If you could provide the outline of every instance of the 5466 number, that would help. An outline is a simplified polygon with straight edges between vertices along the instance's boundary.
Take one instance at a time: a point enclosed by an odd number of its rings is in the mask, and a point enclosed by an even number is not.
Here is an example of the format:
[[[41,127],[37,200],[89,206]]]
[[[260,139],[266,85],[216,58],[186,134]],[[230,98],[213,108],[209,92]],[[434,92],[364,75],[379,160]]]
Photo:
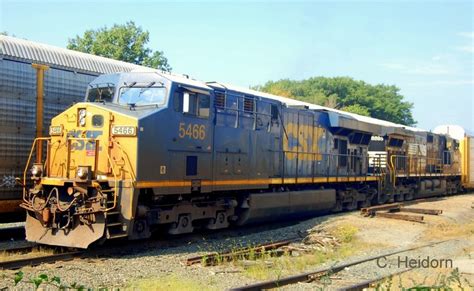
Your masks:
[[[183,122],[179,124],[179,137],[182,138],[189,137],[187,138],[203,140],[206,138],[206,129],[205,125],[191,124],[186,124]]]

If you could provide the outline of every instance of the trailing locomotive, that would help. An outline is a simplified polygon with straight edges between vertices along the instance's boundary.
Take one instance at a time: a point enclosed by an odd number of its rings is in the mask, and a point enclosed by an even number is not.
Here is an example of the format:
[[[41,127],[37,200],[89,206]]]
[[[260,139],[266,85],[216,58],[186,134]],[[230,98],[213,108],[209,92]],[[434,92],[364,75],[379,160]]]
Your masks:
[[[216,82],[203,83],[186,77],[151,71],[103,75],[90,83],[85,102],[75,104],[51,120],[50,138],[38,138],[33,145],[30,158],[36,160],[29,172],[25,169],[24,184],[31,178],[33,185],[25,188],[22,206],[27,210],[26,231],[28,240],[46,244],[85,248],[94,242],[118,238],[139,239],[149,237],[156,229],[165,229],[172,234],[190,233],[196,228],[219,229],[229,226],[353,209],[389,201],[402,201],[424,196],[452,194],[462,190],[459,144],[451,138],[276,96],[220,84]]]

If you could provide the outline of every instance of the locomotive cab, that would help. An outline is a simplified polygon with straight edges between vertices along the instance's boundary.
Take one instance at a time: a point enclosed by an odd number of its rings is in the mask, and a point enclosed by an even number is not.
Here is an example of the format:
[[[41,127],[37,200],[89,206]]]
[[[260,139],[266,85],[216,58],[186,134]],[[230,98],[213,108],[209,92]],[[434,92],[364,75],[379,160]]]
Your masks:
[[[103,237],[126,237],[136,209],[120,206],[128,203],[121,203],[128,200],[130,205],[136,197],[134,187],[137,171],[137,151],[139,138],[146,130],[139,124],[142,117],[161,110],[167,106],[169,91],[169,81],[155,74],[142,74],[125,74],[103,75],[91,83],[86,95],[85,102],[77,103],[52,119],[48,138],[36,138],[27,164],[32,166],[24,172],[24,184],[31,187],[24,191],[22,207],[27,209],[26,235],[28,240],[46,244],[85,248],[91,243]]]

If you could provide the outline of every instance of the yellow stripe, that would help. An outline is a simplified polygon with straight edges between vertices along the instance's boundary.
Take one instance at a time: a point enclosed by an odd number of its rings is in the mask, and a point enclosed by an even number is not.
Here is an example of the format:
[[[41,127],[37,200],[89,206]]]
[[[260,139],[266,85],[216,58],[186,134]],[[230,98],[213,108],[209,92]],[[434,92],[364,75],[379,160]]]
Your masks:
[[[372,176],[368,176],[366,177],[328,177],[302,178],[291,178],[251,179],[227,180],[214,180],[216,181],[205,180],[201,181],[201,186],[220,186],[243,185],[258,185],[281,184],[299,184],[322,183],[347,182],[378,181],[378,177]],[[191,181],[142,181],[136,183],[136,188],[163,187],[191,187]]]
[[[286,184],[294,184],[296,183],[296,179],[294,178],[284,178],[284,179],[283,183]]]
[[[55,186],[63,186],[66,180],[62,178],[58,178],[46,177],[44,178],[42,178],[41,183],[43,184]]]
[[[143,188],[162,187],[190,187],[191,185],[191,181],[143,181],[139,182],[136,182],[136,188]]]
[[[270,179],[270,184],[282,184],[283,179],[281,178],[274,178]]]
[[[271,179],[244,179],[242,180],[218,180],[214,181],[206,180],[202,181],[202,185],[205,186],[212,186],[233,185],[256,185],[269,184],[270,180]]]
[[[311,178],[297,178],[297,183],[312,183],[313,181],[313,179]]]

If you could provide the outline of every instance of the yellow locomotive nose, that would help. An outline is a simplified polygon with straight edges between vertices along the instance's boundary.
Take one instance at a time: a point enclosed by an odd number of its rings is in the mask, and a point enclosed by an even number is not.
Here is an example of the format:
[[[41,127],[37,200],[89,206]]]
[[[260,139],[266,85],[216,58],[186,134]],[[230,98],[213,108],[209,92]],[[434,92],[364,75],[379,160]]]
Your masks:
[[[30,170],[31,178],[34,182],[34,187],[24,193],[24,202],[21,206],[28,210],[26,225],[27,240],[46,244],[85,248],[91,243],[106,235],[106,220],[112,217],[111,212],[115,215],[114,225],[121,225],[117,200],[120,192],[118,185],[122,181],[132,186],[134,178],[136,159],[133,154],[136,150],[137,121],[131,117],[115,112],[104,104],[98,103],[78,103],[53,119],[50,128],[50,138],[38,139],[35,144],[42,142],[46,143],[47,154],[44,160],[34,164]]]

